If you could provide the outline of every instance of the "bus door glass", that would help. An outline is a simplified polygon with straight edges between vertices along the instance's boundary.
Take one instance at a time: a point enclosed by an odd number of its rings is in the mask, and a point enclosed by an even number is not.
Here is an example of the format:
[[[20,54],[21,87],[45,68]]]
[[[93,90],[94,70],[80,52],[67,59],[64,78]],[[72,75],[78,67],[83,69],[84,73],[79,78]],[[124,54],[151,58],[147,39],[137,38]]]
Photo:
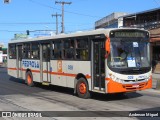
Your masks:
[[[42,78],[43,82],[50,82],[50,43],[44,43],[46,44],[42,44],[42,54],[41,52],[42,56]]]
[[[105,85],[105,44],[104,40],[96,40],[98,39],[92,41],[92,73],[93,79],[92,77],[93,81],[93,89],[100,90],[100,91],[104,91]]]
[[[22,77],[22,45],[17,45],[17,77],[20,78]]]

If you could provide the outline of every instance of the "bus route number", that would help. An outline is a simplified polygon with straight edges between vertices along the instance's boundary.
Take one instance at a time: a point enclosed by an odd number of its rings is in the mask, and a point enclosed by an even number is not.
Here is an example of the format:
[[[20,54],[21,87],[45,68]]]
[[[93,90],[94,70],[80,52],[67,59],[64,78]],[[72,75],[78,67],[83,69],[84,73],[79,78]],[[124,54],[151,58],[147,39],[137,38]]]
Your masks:
[[[68,65],[68,69],[71,70],[73,70],[73,65]]]

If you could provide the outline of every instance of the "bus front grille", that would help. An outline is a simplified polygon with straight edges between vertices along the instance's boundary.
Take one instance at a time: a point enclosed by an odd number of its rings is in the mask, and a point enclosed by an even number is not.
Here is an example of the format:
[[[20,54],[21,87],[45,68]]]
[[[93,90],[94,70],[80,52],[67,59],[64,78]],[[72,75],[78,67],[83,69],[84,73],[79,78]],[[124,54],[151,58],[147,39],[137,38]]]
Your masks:
[[[147,85],[147,83],[141,83],[139,84],[135,84],[127,85],[123,85],[123,89],[124,88],[127,90],[136,90],[141,89]]]
[[[125,80],[123,81],[127,83],[128,82],[138,82],[142,81],[140,82],[147,80],[145,79],[139,79],[137,80]]]

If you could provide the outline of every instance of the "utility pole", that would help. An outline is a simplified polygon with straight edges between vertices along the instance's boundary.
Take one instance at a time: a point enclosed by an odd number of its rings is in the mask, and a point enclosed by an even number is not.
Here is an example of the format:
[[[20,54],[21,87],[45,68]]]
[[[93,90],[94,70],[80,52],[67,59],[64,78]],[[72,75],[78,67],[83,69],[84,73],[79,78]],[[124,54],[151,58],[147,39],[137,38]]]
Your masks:
[[[55,4],[61,4],[62,6],[62,24],[61,22],[62,26],[62,30],[61,33],[64,33],[64,6],[65,4],[69,4],[69,5],[73,2],[69,2],[59,1],[55,1]]]
[[[59,14],[55,13],[57,14],[52,14],[52,18],[54,15],[56,18],[56,34],[58,34],[58,17],[60,16],[61,17],[63,15]]]

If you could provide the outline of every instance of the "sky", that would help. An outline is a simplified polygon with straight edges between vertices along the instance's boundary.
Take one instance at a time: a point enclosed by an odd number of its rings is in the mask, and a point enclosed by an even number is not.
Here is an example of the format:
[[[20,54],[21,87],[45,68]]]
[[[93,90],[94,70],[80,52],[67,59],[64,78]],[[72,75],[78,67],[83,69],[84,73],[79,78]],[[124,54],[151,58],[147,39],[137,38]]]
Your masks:
[[[8,4],[4,4],[2,0],[0,2],[0,43],[3,43],[5,47],[7,47],[7,43],[13,38],[14,38],[14,34],[26,34],[26,30],[32,31],[43,30],[51,30],[55,31],[56,29],[56,18],[51,15],[56,13],[61,14],[61,5],[59,4],[55,4],[55,1],[59,1],[72,2],[72,4],[68,5],[67,3],[64,7],[64,20],[65,32],[68,33],[78,31],[82,31],[87,30],[94,29],[95,20],[96,21],[114,12],[119,12],[134,13],[152,9],[160,7],[160,0],[9,0],[12,1]],[[58,29],[60,33],[61,29],[61,17],[58,17],[59,25]],[[35,38],[34,34],[38,33],[36,32],[31,32],[30,36]]]

